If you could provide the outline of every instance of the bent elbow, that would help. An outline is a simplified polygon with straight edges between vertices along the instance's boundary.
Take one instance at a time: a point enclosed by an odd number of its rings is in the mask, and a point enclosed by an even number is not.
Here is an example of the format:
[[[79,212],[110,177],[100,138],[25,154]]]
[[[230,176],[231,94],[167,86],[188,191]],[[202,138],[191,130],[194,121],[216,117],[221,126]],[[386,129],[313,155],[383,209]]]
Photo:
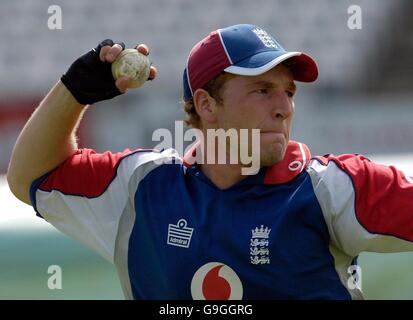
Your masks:
[[[16,174],[13,169],[12,171],[9,166],[6,177],[9,188],[13,195],[20,200],[25,203],[31,205],[31,203],[29,195],[29,191],[30,183],[24,182],[21,181]]]

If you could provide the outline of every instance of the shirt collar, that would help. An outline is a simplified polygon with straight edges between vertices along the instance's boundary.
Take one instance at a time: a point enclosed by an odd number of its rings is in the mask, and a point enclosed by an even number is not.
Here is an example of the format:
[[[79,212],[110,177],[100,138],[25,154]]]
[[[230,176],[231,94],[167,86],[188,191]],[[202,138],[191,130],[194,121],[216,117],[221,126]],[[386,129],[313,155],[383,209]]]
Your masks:
[[[283,160],[269,167],[262,168],[256,175],[245,179],[244,183],[251,182],[255,184],[266,184],[273,185],[286,183],[293,180],[297,176],[305,169],[311,158],[311,153],[309,149],[305,144],[292,140],[290,140]],[[199,143],[193,145],[186,153],[183,158],[183,163],[185,167],[195,170],[199,168],[196,162],[197,151],[200,145]]]

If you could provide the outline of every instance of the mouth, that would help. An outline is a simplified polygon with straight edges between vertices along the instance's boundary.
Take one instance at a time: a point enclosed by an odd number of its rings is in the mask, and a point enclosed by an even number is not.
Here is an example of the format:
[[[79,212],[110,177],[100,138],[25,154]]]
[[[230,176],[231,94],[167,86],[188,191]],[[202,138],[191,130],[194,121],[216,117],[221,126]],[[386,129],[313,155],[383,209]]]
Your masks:
[[[284,145],[286,142],[286,136],[284,132],[273,130],[262,130],[260,133],[261,139],[264,143],[265,140],[268,144],[268,142],[273,143]]]
[[[272,130],[262,130],[261,129],[260,134],[264,135],[273,136],[277,136],[285,138],[285,136],[284,132],[280,131]]]

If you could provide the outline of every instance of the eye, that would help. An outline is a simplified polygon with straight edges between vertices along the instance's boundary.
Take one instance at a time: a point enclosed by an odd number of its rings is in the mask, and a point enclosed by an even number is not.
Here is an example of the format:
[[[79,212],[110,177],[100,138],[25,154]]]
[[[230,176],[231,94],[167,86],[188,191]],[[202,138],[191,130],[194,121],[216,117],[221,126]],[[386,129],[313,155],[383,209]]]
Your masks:
[[[268,94],[268,89],[264,88],[262,88],[255,91],[258,93],[261,94]]]
[[[286,92],[289,98],[290,96],[290,98],[294,97],[295,93],[296,92],[290,91],[286,91]]]

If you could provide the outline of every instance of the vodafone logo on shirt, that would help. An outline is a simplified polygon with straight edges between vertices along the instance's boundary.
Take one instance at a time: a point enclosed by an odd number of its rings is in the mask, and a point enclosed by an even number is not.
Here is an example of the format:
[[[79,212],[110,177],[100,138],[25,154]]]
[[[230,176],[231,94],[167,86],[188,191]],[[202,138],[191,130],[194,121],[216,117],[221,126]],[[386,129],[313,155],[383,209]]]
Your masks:
[[[210,262],[200,267],[195,273],[191,282],[191,292],[193,300],[238,300],[242,299],[243,293],[243,287],[240,279],[233,269],[223,263],[217,262]]]

